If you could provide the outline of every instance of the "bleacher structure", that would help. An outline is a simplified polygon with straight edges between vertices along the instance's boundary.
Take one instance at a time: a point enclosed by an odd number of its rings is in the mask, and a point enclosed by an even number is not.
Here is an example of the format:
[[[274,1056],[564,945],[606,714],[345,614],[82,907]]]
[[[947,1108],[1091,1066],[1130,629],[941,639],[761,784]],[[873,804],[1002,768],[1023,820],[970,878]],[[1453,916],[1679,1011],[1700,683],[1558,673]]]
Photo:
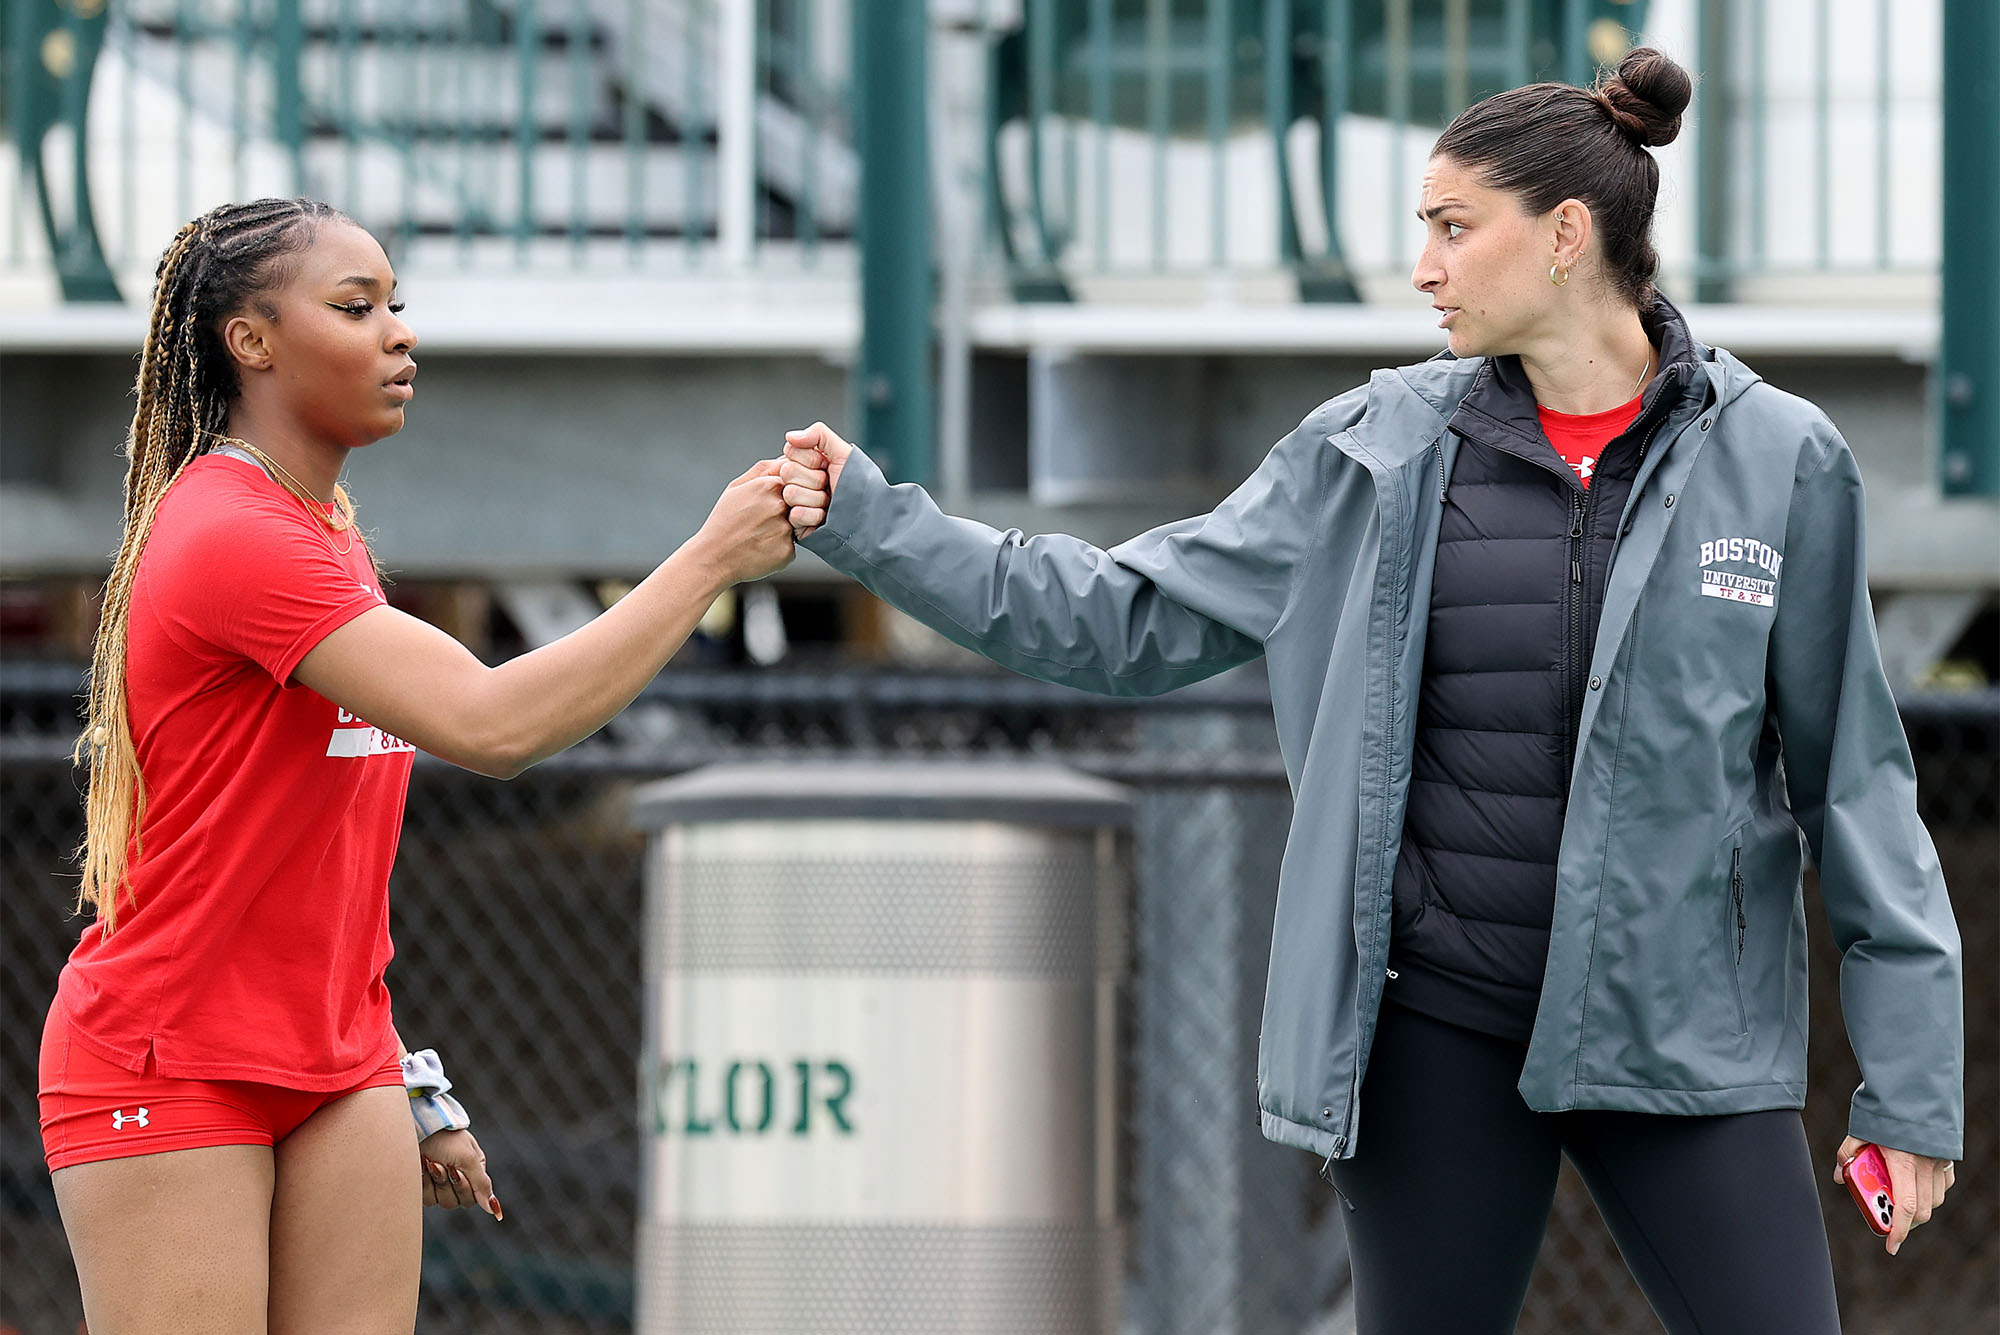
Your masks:
[[[1442,342],[1407,275],[1419,235],[1410,211],[1431,139],[1470,100],[1538,77],[1584,81],[1643,38],[1701,72],[1687,132],[1662,154],[1664,285],[1704,337],[1827,408],[1860,453],[1871,485],[1871,574],[1911,681],[1931,670],[1991,603],[2000,529],[1988,481],[1955,487],[1938,426],[1957,380],[1936,373],[1940,354],[1941,56],[1948,0],[1887,7],[1863,0],[932,0],[916,60],[923,121],[897,142],[884,196],[863,189],[865,100],[910,54],[869,45],[868,5],[811,0],[18,0],[6,10],[7,215],[0,225],[0,576],[98,577],[115,531],[119,441],[153,259],[179,222],[223,199],[296,191],[331,200],[377,232],[398,267],[424,367],[407,431],[356,459],[351,474],[384,557],[411,583],[572,584],[641,574],[702,519],[712,493],[789,427],[825,417],[977,517],[1109,542],[1213,504],[1300,416],[1379,366],[1429,357]],[[900,293],[871,306],[861,213],[872,197],[878,233],[908,238]],[[918,341],[901,374],[871,363],[869,333],[887,309]],[[787,599],[826,576],[809,558],[788,574]]]

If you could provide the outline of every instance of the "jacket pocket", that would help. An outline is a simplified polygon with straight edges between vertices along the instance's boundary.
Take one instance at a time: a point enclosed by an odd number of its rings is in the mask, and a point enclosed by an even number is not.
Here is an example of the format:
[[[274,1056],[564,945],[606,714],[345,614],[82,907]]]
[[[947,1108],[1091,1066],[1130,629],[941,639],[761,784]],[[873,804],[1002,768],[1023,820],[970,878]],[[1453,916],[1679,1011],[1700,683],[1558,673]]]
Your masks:
[[[1745,907],[1745,884],[1742,866],[1742,836],[1739,832],[1730,850],[1728,897],[1726,902],[1730,916],[1725,925],[1725,940],[1731,954],[1730,975],[1737,1013],[1737,1036],[1748,1034],[1747,1010],[1743,996],[1741,972],[1748,925]]]

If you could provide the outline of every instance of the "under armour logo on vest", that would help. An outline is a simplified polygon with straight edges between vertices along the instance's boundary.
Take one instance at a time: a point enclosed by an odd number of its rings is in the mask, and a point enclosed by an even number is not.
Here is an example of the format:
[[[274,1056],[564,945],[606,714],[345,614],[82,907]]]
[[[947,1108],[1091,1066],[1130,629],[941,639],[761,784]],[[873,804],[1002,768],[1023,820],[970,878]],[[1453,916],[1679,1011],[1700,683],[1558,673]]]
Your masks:
[[[138,1110],[136,1114],[125,1114],[122,1109],[114,1112],[113,1121],[115,1130],[122,1130],[126,1122],[134,1122],[143,1129],[149,1125],[148,1109],[142,1106]]]

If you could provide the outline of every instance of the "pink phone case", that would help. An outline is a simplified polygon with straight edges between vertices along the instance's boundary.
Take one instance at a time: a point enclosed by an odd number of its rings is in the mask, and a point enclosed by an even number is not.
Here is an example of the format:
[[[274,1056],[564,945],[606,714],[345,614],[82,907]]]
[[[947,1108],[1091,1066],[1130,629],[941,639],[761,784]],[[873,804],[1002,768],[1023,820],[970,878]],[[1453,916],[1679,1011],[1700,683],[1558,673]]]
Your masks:
[[[1890,1178],[1880,1151],[1874,1144],[1868,1144],[1845,1166],[1844,1175],[1847,1186],[1857,1206],[1875,1233],[1886,1237],[1892,1230],[1894,1203]]]

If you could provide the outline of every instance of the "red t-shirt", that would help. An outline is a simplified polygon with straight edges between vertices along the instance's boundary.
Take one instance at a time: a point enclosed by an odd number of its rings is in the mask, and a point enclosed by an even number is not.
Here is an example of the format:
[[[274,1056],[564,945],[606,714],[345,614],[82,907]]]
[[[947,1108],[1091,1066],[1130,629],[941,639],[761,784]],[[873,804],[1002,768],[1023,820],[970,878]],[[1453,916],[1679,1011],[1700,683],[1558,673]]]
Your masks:
[[[88,926],[62,974],[58,995],[80,1042],[126,1069],[182,1078],[255,1081],[313,1092],[347,1088],[376,1069],[397,1050],[383,973],[391,956],[387,888],[414,756],[408,744],[370,727],[289,678],[300,660],[332,630],[385,601],[365,545],[355,533],[332,534],[259,468],[231,457],[204,456],[191,463],[162,500],[132,588],[127,658],[128,713],[147,792],[139,860],[129,869],[134,900],[121,902],[113,934]]]
[[[1556,451],[1572,467],[1585,489],[1589,487],[1596,463],[1604,447],[1630,427],[1640,414],[1644,393],[1618,408],[1592,414],[1565,414],[1537,405],[1541,426]]]

